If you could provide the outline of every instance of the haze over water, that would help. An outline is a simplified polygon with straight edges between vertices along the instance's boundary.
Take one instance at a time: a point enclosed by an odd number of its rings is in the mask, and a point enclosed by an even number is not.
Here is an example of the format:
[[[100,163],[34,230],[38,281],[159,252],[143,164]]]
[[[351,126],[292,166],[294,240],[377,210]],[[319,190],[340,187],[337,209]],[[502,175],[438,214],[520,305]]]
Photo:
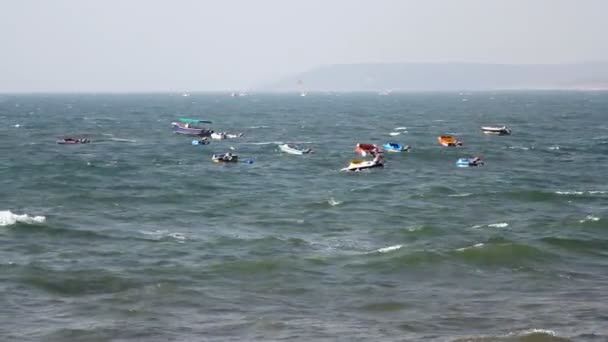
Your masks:
[[[514,341],[605,341],[608,337],[606,308],[608,277],[608,187],[605,180],[608,157],[607,92],[477,92],[473,93],[369,94],[252,95],[234,98],[225,94],[55,95],[0,95],[0,279],[1,303],[0,335],[4,341],[225,341],[229,340]],[[412,152],[388,154],[385,169],[349,174],[337,171],[356,158],[355,144],[396,142],[412,146]],[[190,138],[171,133],[170,122],[180,117],[209,119],[217,131],[244,132],[243,138],[192,147]],[[232,149],[243,159],[253,160],[253,164],[220,165],[210,162],[211,155]],[[303,156],[281,154],[276,147],[279,142],[293,142],[315,149],[315,153]],[[459,170],[454,164],[457,158],[483,154],[486,166]],[[512,136],[485,136],[479,126],[504,123],[514,131]],[[443,148],[436,141],[440,134],[453,134],[465,142],[462,148]],[[87,135],[93,143],[69,146],[55,144],[56,137]]]

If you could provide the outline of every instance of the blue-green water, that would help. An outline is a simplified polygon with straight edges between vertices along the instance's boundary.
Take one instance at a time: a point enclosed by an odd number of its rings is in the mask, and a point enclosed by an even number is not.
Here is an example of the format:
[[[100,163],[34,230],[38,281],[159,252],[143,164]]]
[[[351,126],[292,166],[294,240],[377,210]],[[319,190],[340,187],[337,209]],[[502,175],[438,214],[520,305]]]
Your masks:
[[[233,98],[225,94],[73,95],[0,95],[0,336],[2,341],[269,341],[277,340],[406,341],[606,341],[608,334],[608,93],[564,92],[490,92],[467,94],[357,94],[255,95]],[[353,159],[355,143],[383,143],[391,141],[411,145],[412,152],[388,154],[386,168],[351,174],[338,171]],[[169,122],[183,116],[214,120],[213,130],[246,133],[242,138],[193,147],[188,137],[173,134]],[[254,160],[253,164],[220,165],[211,162],[210,155],[231,150],[242,158]],[[278,152],[278,142],[294,142],[316,150],[312,155],[298,156]],[[456,169],[456,158],[483,154],[487,165],[478,168]],[[479,126],[505,123],[514,131],[512,136],[485,136]],[[57,145],[58,135],[87,135],[94,143],[83,145]],[[442,148],[436,141],[440,134],[454,134],[465,142],[462,148]]]

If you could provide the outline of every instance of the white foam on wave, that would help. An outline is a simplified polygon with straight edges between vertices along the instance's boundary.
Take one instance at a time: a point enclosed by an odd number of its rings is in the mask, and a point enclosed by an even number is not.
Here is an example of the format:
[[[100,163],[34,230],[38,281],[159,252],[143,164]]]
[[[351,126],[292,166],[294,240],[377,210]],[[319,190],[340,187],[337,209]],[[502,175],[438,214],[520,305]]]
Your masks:
[[[397,136],[401,134],[401,132],[390,132],[389,135],[393,136]]]
[[[533,337],[530,335],[544,335],[552,337],[559,337],[555,331],[544,329],[539,329],[534,328],[520,331],[515,331],[500,335],[470,336],[466,337],[457,339],[457,341],[515,341],[525,340],[527,341],[529,337]],[[546,338],[542,338],[543,341],[547,340]]]
[[[596,222],[600,220],[600,218],[592,215],[588,215],[584,218],[586,219],[579,220],[580,223],[591,222]]]
[[[554,330],[540,329],[532,328],[534,329],[530,329],[517,332],[512,332],[507,335],[510,336],[515,336],[522,337],[527,336],[533,334],[543,334],[555,337],[557,336],[557,334]]]
[[[407,127],[397,127],[393,129],[396,131],[403,130],[407,130]]]
[[[451,194],[447,196],[449,197],[467,197],[472,195],[472,193],[459,193],[457,194]]]
[[[17,223],[36,224],[40,224],[46,221],[46,216],[30,216],[26,214],[21,215],[15,214],[7,210],[3,210],[5,211],[0,211],[0,226],[8,226],[13,225]]]
[[[507,147],[510,149],[523,150],[529,150],[535,148],[532,146],[533,147],[517,146],[511,146]]]
[[[552,146],[551,146],[547,149],[552,150],[560,150],[560,146],[556,145]]]
[[[242,144],[257,145],[279,145],[285,143],[281,141],[271,141],[269,142],[256,142],[244,143]]]
[[[327,202],[332,206],[336,206],[343,203],[343,202],[335,200],[332,196]]]
[[[474,248],[479,248],[484,246],[484,244],[482,243],[477,243],[477,244],[470,246],[459,248],[455,250],[458,251],[463,251]]]
[[[123,142],[127,142],[136,143],[137,141],[133,139],[117,138],[112,137],[110,140],[115,141]]]
[[[177,241],[176,242],[180,243],[184,243],[187,239],[186,235],[182,233],[176,232],[170,232],[166,230],[146,231],[140,230],[139,232],[142,234],[147,236],[154,240],[160,240],[166,238],[172,238]]]
[[[582,195],[585,193],[582,191],[555,191],[556,194],[563,195]]]
[[[500,222],[502,223],[496,223],[488,224],[487,227],[498,228],[504,228],[508,226],[509,226],[509,224],[505,222]]]
[[[604,190],[598,190],[580,191],[567,190],[565,191],[555,191],[556,194],[563,195],[579,195],[590,194],[594,195],[601,194],[607,194],[608,192],[608,191]]]
[[[251,126],[248,128],[253,129],[259,129],[270,128],[270,126],[260,125],[262,126]]]
[[[385,253],[397,250],[402,248],[404,246],[402,245],[394,245],[392,246],[384,247],[376,250],[372,252],[379,253]]]

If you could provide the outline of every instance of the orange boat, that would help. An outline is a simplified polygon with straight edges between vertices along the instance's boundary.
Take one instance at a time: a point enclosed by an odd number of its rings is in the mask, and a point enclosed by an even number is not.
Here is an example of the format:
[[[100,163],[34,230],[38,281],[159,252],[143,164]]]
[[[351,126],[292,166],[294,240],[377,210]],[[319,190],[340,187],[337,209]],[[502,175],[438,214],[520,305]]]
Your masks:
[[[452,136],[442,136],[444,135],[438,137],[438,139],[439,143],[443,146],[461,146],[464,144],[463,143]]]

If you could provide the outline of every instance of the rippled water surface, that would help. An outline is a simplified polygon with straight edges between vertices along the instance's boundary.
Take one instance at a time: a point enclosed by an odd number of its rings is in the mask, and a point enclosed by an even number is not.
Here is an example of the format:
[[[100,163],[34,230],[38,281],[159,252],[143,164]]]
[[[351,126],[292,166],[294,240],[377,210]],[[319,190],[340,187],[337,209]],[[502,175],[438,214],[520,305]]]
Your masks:
[[[607,341],[608,330],[608,93],[576,92],[396,94],[385,96],[366,94],[255,95],[233,98],[224,94],[60,95],[0,95],[0,335],[3,341],[169,341],[289,340],[398,341]],[[350,174],[338,171],[355,158],[354,144],[395,142],[412,146],[411,153],[388,153],[386,168]],[[243,137],[194,147],[189,137],[172,134],[170,123],[181,116],[208,119],[216,131],[245,132]],[[253,164],[222,165],[211,162],[210,155],[230,151]],[[276,144],[292,141],[316,152],[302,156],[280,153]],[[485,136],[479,126],[506,123],[513,131],[512,136]],[[455,168],[456,159],[481,154],[487,165],[476,168]],[[465,142],[462,148],[444,148],[436,142],[441,134],[453,134]],[[91,145],[57,145],[57,136],[89,136]]]

